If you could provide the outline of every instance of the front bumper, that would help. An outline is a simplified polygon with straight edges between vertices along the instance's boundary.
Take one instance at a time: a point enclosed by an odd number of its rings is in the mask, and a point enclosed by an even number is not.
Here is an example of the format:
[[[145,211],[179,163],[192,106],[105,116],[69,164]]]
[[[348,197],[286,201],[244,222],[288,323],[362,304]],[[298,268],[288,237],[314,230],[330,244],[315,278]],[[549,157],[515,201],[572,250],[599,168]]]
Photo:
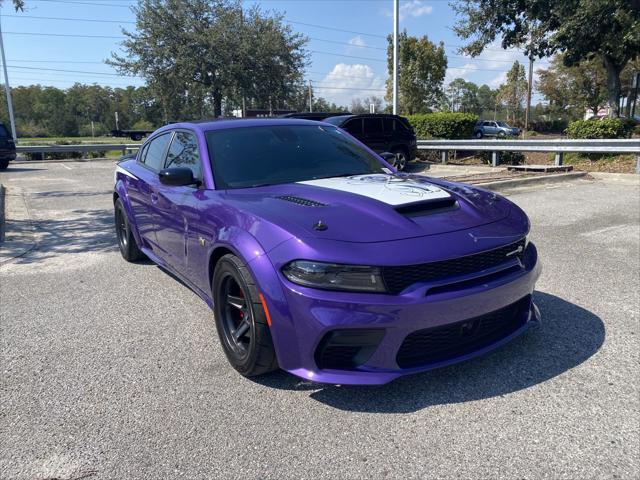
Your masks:
[[[321,291],[292,284],[279,275],[289,315],[296,327],[283,331],[274,331],[274,343],[281,368],[302,378],[318,382],[341,384],[384,384],[403,375],[420,372],[449,365],[475,357],[506,343],[540,321],[540,313],[530,298],[540,271],[535,245],[529,244],[524,262],[502,265],[494,270],[434,283],[417,284],[400,295],[390,295]],[[399,365],[399,353],[407,336],[415,332],[456,324],[466,329],[469,319],[477,319],[517,303],[512,327],[478,342],[468,342],[467,348],[451,350],[450,355],[444,354],[422,363],[404,362],[405,369]],[[364,362],[345,369],[319,368],[318,351],[327,341],[327,334],[335,331],[360,330],[364,332],[382,332],[381,335],[365,335],[369,343],[373,342],[378,344],[370,346]],[[273,318],[274,328],[279,322],[279,318]]]

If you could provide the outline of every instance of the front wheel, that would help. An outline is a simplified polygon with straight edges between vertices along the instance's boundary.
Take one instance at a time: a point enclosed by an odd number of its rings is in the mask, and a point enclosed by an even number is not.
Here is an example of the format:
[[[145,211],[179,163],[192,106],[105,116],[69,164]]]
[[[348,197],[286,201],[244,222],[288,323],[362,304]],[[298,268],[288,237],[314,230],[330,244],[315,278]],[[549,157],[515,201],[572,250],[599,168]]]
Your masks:
[[[5,159],[0,159],[0,170],[4,170],[8,168],[9,164],[9,159]]]
[[[236,255],[228,254],[220,259],[215,269],[212,282],[215,320],[218,334],[227,359],[238,372],[247,377],[260,375],[278,369],[277,361],[266,314],[253,279],[245,264]]]

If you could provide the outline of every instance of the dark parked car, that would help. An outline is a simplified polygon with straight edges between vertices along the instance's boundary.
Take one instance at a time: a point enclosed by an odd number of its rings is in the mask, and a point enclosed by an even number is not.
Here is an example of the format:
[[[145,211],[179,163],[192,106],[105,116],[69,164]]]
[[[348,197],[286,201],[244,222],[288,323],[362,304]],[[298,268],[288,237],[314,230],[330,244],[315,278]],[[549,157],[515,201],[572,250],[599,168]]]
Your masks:
[[[477,139],[486,136],[504,137],[509,136],[516,136],[521,133],[521,129],[509,126],[506,122],[500,121],[483,121],[479,121],[474,128],[474,135]]]
[[[285,114],[280,116],[282,118],[288,118],[303,119],[317,121],[322,121],[327,118],[335,116],[339,116],[350,115],[350,112],[297,112]]]
[[[15,160],[16,156],[16,149],[15,145],[14,140],[5,125],[0,123],[0,170],[5,170],[8,166],[10,161]]]
[[[377,153],[390,152],[395,155],[394,167],[402,171],[408,162],[415,157],[417,144],[415,132],[406,118],[400,116],[388,114],[363,114],[359,115],[350,115],[334,116],[323,120],[345,130]]]

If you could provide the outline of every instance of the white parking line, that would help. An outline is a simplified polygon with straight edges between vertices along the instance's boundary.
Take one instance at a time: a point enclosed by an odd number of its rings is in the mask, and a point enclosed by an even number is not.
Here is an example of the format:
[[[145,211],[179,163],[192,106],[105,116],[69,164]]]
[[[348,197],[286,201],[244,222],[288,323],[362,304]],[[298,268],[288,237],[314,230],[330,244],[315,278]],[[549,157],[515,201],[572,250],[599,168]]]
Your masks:
[[[69,170],[73,170],[73,168],[68,166],[63,163],[59,163],[57,164]]]

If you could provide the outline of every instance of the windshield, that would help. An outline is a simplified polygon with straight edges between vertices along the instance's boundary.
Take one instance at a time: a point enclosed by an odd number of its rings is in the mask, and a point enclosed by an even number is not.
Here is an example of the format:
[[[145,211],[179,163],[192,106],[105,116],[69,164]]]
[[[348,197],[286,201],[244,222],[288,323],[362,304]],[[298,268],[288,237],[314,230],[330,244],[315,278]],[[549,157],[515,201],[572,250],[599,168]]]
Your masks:
[[[206,133],[207,144],[217,188],[224,189],[243,188],[296,182],[324,178],[385,172],[384,166],[378,158],[337,128],[320,125],[271,125],[267,126],[235,128],[210,131]]]
[[[498,124],[498,126],[506,128],[511,128],[507,123],[500,121],[496,123]]]

